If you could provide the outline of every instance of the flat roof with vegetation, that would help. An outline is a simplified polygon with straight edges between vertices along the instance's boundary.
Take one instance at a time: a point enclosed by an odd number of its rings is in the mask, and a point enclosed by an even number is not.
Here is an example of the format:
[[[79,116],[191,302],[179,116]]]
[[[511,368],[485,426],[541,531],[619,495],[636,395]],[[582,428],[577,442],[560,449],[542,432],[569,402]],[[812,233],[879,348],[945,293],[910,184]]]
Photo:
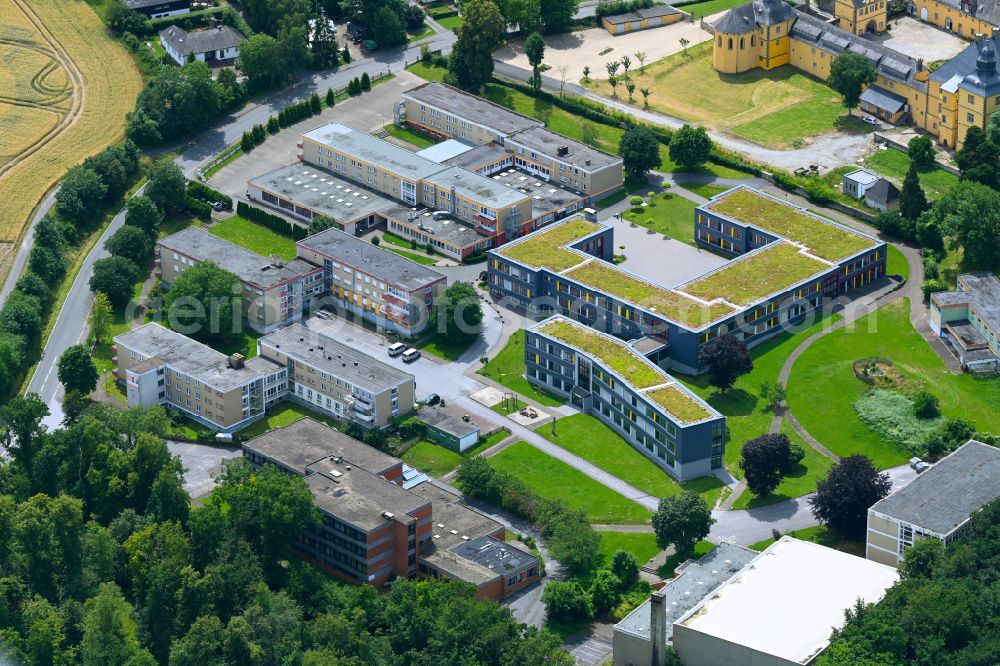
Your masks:
[[[704,304],[680,292],[658,286],[640,279],[599,260],[594,260],[564,273],[567,277],[656,313],[668,319],[697,328],[730,314],[735,310],[724,303]]]
[[[497,252],[503,256],[535,268],[546,267],[556,272],[560,272],[584,262],[585,256],[564,247],[602,228],[603,226],[580,217],[572,218],[561,224],[536,232],[525,238],[502,247]]]
[[[616,373],[637,390],[664,409],[677,423],[690,423],[717,416],[697,400],[671,376],[653,364],[627,344],[608,335],[601,333],[572,320],[557,316],[539,323],[534,330],[571,346],[592,357]],[[654,389],[644,393],[644,389]]]
[[[757,227],[807,247],[812,254],[831,262],[836,262],[876,245],[877,240],[845,228],[796,206],[749,188],[740,187],[717,196],[702,208],[725,216],[741,223]]]
[[[680,287],[685,292],[706,300],[721,298],[737,306],[746,306],[776,292],[803,281],[814,275],[829,272],[831,268],[828,264],[804,253],[798,247],[786,242],[780,241],[765,246],[753,254],[726,264],[717,270]]]

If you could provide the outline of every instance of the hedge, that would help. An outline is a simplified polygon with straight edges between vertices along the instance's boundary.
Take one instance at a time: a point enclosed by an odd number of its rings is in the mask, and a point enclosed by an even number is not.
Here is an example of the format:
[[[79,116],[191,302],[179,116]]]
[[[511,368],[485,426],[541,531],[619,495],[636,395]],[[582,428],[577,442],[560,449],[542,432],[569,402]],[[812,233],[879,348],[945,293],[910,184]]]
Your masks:
[[[237,203],[237,211],[240,216],[266,227],[280,234],[299,240],[305,238],[308,234],[308,229],[292,223],[285,219],[260,208],[250,205],[242,200]]]
[[[211,220],[212,207],[207,203],[192,196],[187,196],[186,206],[188,211],[199,219],[206,222]]]
[[[189,197],[209,203],[218,202],[222,202],[224,210],[232,210],[233,207],[232,198],[198,181],[193,180],[188,182],[186,193]]]
[[[155,35],[167,27],[175,25],[186,31],[190,31],[194,29],[209,27],[211,18],[217,18],[220,23],[234,28],[247,38],[255,33],[242,16],[230,7],[214,7],[208,9],[181,15],[160,18],[147,21],[148,30],[144,36],[149,37]]]
[[[611,0],[599,2],[595,11],[595,16],[600,17],[628,13],[640,9],[652,7],[654,3],[653,0]]]

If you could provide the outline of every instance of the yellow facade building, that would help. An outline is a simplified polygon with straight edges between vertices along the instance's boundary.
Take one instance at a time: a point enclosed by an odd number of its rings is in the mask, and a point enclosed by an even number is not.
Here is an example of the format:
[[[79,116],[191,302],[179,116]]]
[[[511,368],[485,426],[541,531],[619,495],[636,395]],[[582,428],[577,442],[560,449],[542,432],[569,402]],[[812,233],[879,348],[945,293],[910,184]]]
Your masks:
[[[980,35],[992,36],[995,29],[1000,23],[1000,7],[995,1],[975,0],[909,0],[907,7],[908,13],[922,20],[959,35],[970,38]]]
[[[968,129],[973,126],[985,128],[991,113],[1000,107],[1000,76],[997,71],[997,45],[993,37],[982,38],[932,72],[919,60],[893,50],[865,38],[864,33],[882,31],[885,20],[885,0],[839,0],[836,6],[838,27],[820,18],[792,8],[781,0],[757,0],[731,9],[714,24],[713,60],[716,71],[734,75],[756,68],[770,69],[787,64],[823,80],[829,77],[832,62],[840,53],[848,51],[863,55],[874,64],[877,80],[862,93],[860,105],[863,112],[895,124],[909,123],[925,130],[945,146],[954,149],[960,148]],[[856,11],[870,6],[870,11]]]

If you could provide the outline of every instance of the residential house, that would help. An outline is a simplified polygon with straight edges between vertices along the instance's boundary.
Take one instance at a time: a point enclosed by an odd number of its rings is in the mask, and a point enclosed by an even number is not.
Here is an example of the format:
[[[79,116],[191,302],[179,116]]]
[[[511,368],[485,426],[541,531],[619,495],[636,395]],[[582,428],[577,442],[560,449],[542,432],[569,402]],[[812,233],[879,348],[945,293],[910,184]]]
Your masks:
[[[186,14],[191,11],[191,0],[124,0],[125,6],[144,15],[150,19],[156,19],[171,16]]]
[[[204,30],[188,32],[177,26],[171,26],[159,32],[160,44],[175,63],[182,66],[192,60],[206,63],[211,66],[229,64],[233,63],[239,56],[240,44],[246,39],[243,35],[229,25],[214,25]]]

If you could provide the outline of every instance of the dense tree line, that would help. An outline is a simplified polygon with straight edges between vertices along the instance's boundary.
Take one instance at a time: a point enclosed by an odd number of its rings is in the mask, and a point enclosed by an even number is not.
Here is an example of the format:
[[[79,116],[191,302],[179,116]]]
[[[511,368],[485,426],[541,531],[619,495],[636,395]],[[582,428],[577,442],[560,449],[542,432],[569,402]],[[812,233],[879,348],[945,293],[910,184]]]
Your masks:
[[[956,666],[982,666],[1000,663],[1000,636],[997,631],[998,611],[996,582],[1000,577],[1000,506],[999,499],[988,505],[972,518],[970,531],[966,538],[945,548],[940,541],[930,538],[918,541],[907,552],[900,568],[901,580],[890,589],[882,601],[875,605],[858,604],[846,612],[846,625],[834,633],[832,643],[817,660],[817,666],[924,664]]]
[[[94,405],[62,430],[47,432],[40,422],[48,410],[34,394],[13,400],[1,410],[13,459],[0,463],[0,649],[27,666],[47,664],[97,666],[109,664],[191,666],[199,665],[344,664],[349,666],[443,663],[484,664],[572,664],[554,635],[517,624],[509,610],[492,602],[475,602],[475,589],[460,583],[397,581],[383,594],[371,587],[343,585],[308,565],[289,558],[289,544],[319,518],[304,480],[270,468],[254,473],[239,459],[228,464],[214,494],[194,510],[182,485],[180,460],[170,454],[163,437],[168,421],[162,408],[120,410]]]
[[[595,567],[599,560],[600,535],[593,530],[582,512],[572,510],[561,501],[544,499],[531,492],[519,479],[508,473],[496,469],[483,457],[477,456],[464,461],[457,471],[457,481],[465,492],[531,521],[541,528],[552,555],[567,567],[570,573],[581,573],[589,571]]]

